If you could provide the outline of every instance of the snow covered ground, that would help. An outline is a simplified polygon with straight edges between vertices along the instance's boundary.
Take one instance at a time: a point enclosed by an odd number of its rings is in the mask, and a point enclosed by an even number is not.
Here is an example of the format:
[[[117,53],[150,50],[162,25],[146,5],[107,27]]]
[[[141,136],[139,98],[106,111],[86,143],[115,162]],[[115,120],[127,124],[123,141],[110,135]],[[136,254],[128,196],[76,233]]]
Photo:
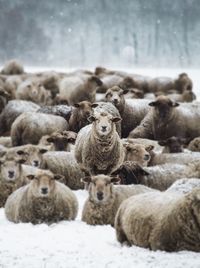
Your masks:
[[[200,253],[197,253],[184,251],[176,253],[156,252],[152,252],[146,249],[133,246],[131,247],[121,246],[117,241],[115,237],[115,230],[109,226],[90,226],[80,221],[81,215],[82,207],[87,196],[87,191],[74,191],[79,201],[79,214],[75,222],[62,222],[55,224],[49,226],[45,224],[38,225],[26,224],[15,224],[7,221],[4,214],[4,209],[0,209],[0,268],[93,268],[148,268],[191,268],[200,268]],[[195,93],[200,97],[200,75],[198,70],[134,70],[135,73],[146,74],[152,76],[170,76],[174,77],[181,72],[186,71],[190,75],[194,82]]]

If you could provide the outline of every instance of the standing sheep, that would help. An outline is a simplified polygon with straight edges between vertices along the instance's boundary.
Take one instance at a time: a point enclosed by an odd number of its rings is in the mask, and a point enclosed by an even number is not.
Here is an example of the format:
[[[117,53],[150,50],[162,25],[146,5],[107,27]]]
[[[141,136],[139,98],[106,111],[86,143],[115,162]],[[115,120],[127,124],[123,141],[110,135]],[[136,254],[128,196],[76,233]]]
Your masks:
[[[62,117],[49,114],[41,114],[35,113],[27,112],[29,113],[24,113],[19,116],[14,122],[11,129],[11,134],[12,142],[13,146],[17,146],[31,143],[32,144],[38,144],[38,143],[42,136],[53,133],[53,132],[58,131],[63,131],[68,129],[68,125],[67,121],[63,118]]]
[[[112,177],[104,175],[98,175],[91,177],[86,177],[82,180],[86,183],[89,183],[89,196],[84,205],[82,216],[82,220],[88,224],[93,225],[102,225],[109,224],[114,225],[115,216],[120,205],[123,201],[131,196],[147,192],[154,191],[147,187],[141,185],[129,186],[114,186],[113,183],[118,183],[120,179],[117,177]]]
[[[115,86],[107,90],[105,97],[106,101],[111,102],[118,110],[122,119],[122,138],[126,138],[133,129],[138,126],[147,113],[149,109],[148,105],[149,101],[147,100],[135,100],[133,99],[129,100],[125,100],[124,96],[128,91],[129,90],[124,90],[119,87]]]
[[[186,195],[168,192],[162,193],[159,192],[147,193],[131,197],[122,203],[117,213],[115,221],[115,227],[117,236],[117,240],[121,243],[126,242],[131,245],[133,244],[141,247],[148,248],[152,250],[162,250],[171,252],[175,251],[186,250],[200,252],[200,238],[199,234],[200,218],[199,212],[200,210],[200,187],[194,189]]]
[[[104,112],[100,113],[97,112],[89,118],[92,124],[85,127],[78,133],[77,139],[75,145],[75,156],[79,164],[82,168],[86,170],[93,175],[101,174],[110,174],[119,167],[122,163],[124,159],[124,150],[122,142],[116,130],[115,122],[122,120],[117,117],[113,117],[109,114]]]
[[[38,224],[43,222],[47,223],[51,223],[58,222],[64,220],[73,220],[76,218],[78,209],[78,202],[76,197],[72,191],[68,187],[61,183],[55,180],[61,178],[57,175],[54,175],[51,171],[38,170],[35,175],[28,175],[27,177],[32,181],[27,185],[19,189],[12,194],[8,199],[5,206],[5,213],[8,220],[16,223],[23,222],[30,222],[34,224]]]

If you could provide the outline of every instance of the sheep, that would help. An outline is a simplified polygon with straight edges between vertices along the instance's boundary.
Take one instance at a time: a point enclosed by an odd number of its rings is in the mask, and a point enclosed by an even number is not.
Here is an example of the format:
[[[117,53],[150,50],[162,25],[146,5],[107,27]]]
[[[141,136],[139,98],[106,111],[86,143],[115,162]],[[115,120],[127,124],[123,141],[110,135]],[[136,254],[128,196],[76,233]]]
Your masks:
[[[47,143],[46,145],[53,143],[53,145],[51,148],[52,151],[65,151],[69,152],[73,150],[74,150],[74,145],[77,137],[77,133],[76,133],[72,131],[63,131],[61,132],[55,132],[50,135],[46,138]],[[41,145],[41,141],[40,139],[40,143]]]
[[[115,122],[122,120],[118,117],[114,117],[106,112],[96,113],[89,118],[92,124],[82,128],[78,134],[77,139],[75,145],[75,156],[78,163],[85,170],[92,175],[96,175],[100,173],[105,174],[110,174],[122,164],[124,157],[124,151],[122,142],[116,130]]]
[[[196,137],[200,135],[200,127],[197,123],[200,119],[200,107],[196,104],[181,104],[179,107],[179,104],[170,100],[167,96],[159,96],[155,101],[148,103],[152,108],[142,121],[139,126],[134,129],[129,135],[129,137],[134,138],[146,138],[160,140],[169,138],[173,136],[178,136],[184,138],[192,138]]]
[[[60,74],[56,72],[52,71],[46,71],[48,72],[43,72],[41,77],[40,78],[41,84],[43,85],[45,89],[51,92],[51,95],[53,99],[54,99],[57,93],[59,93],[59,84],[60,80],[64,77],[64,74]]]
[[[107,102],[101,102],[103,101],[99,102],[98,101],[98,106],[92,110],[95,112],[106,112],[110,114],[114,117],[118,117],[121,118],[120,114],[117,108],[111,103]],[[117,132],[120,137],[121,137],[121,121],[117,121],[119,122],[115,122]]]
[[[200,220],[199,213],[200,207],[199,203],[200,195],[200,187],[192,189],[192,191],[185,195],[169,192],[162,193],[158,192],[146,193],[131,197],[122,203],[117,213],[115,220],[115,225],[117,240],[121,243],[127,243],[130,245],[134,244],[135,245],[153,250],[162,250],[170,252],[184,250],[188,250],[198,252],[200,252],[200,237],[199,232]]]
[[[145,146],[153,146],[154,151],[159,152],[163,151],[162,150],[162,145],[161,147],[158,143],[158,141],[148,139],[138,138],[131,138],[127,137],[129,138],[123,139],[124,142],[126,142],[134,144],[141,144]]]
[[[138,126],[147,113],[149,109],[148,105],[149,101],[147,100],[136,100],[130,99],[132,100],[125,100],[124,96],[128,91],[129,90],[124,90],[119,87],[115,86],[107,90],[105,97],[106,101],[110,102],[115,105],[115,106],[118,110],[121,116],[122,120],[121,125],[122,123],[122,138],[126,138],[133,129]]]
[[[84,184],[81,182],[81,178],[83,178],[84,174],[80,168],[75,158],[74,153],[70,152],[64,152],[59,151],[55,152],[48,152],[44,154],[43,153],[42,161],[40,165],[40,168],[45,169],[47,169],[51,171],[55,174],[59,174],[65,177],[63,181],[69,188],[73,190],[82,189],[84,188]]]
[[[120,205],[124,200],[131,196],[147,192],[154,191],[147,187],[140,185],[129,186],[119,185],[114,186],[113,183],[119,182],[119,177],[113,177],[105,175],[100,174],[100,175],[90,177],[86,177],[82,180],[86,183],[89,183],[89,196],[85,202],[82,213],[82,220],[88,224],[93,225],[102,225],[109,224],[113,226],[114,222],[115,216]]]
[[[11,99],[15,99],[16,95],[16,91],[18,87],[22,82],[23,80],[21,76],[17,75],[11,75],[13,76],[8,76],[5,82],[5,90],[10,94],[11,98]]]
[[[4,135],[8,132],[10,132],[11,127],[13,123],[18,116],[24,112],[33,112],[39,109],[40,107],[40,106],[34,103],[29,101],[17,100],[10,100],[0,115],[0,135]]]
[[[192,91],[193,85],[192,81],[189,77],[187,73],[181,73],[175,81],[174,84],[175,84],[175,88],[179,93],[183,93],[185,90]]]
[[[27,165],[30,165],[35,167],[39,167],[40,164],[42,159],[42,155],[48,151],[48,148],[43,146],[30,144],[26,144],[28,145],[24,145],[10,148],[6,150],[6,154],[10,156],[19,157],[23,158],[25,161],[23,162]]]
[[[182,164],[186,164],[190,162],[200,160],[200,153],[198,152],[185,152],[181,153],[172,153],[174,154],[168,153],[155,153],[151,158],[149,164],[150,166],[161,165],[167,163]]]
[[[64,220],[73,220],[76,218],[78,210],[78,203],[77,199],[75,195],[68,187],[61,183],[56,180],[61,178],[59,175],[54,175],[51,171],[38,170],[35,175],[30,175],[26,176],[32,181],[27,185],[22,187],[13,193],[8,199],[5,206],[5,214],[7,219],[15,223],[24,222],[30,222],[33,224],[37,224],[45,222],[49,224],[57,222]]]
[[[165,147],[163,149],[162,152],[163,153],[180,153],[184,151],[183,145],[185,145],[188,141],[187,139],[173,136],[174,137],[171,137],[165,140],[162,140],[158,141],[158,144]]]
[[[195,188],[198,187],[200,187],[200,179],[198,178],[184,178],[176,181],[165,191],[168,192],[175,192],[179,193],[186,194],[190,192]]]
[[[200,152],[200,137],[197,137],[192,140],[190,142],[187,147],[188,150],[195,152]]]
[[[68,125],[67,121],[63,118],[62,117],[49,114],[43,114],[41,113],[38,117],[38,113],[31,112],[27,112],[20,115],[13,123],[11,129],[11,133],[12,145],[15,146],[23,145],[31,143],[32,144],[38,144],[38,143],[42,136],[53,133],[53,132],[58,131],[63,131],[68,129]]]
[[[11,60],[7,62],[6,62],[2,70],[1,71],[2,74],[7,75],[19,75],[24,73],[24,69],[21,63],[17,60]]]
[[[118,175],[121,179],[121,184],[141,184],[158,190],[163,191],[170,187],[173,183],[179,179],[184,178],[200,178],[200,166],[199,168],[200,160],[194,161],[188,164],[177,164],[169,163],[161,165],[157,165],[152,167],[142,167],[136,163],[129,161],[123,163],[119,168],[119,169],[114,172],[113,175]]]
[[[87,101],[84,101],[74,104],[74,108],[72,111],[69,121],[69,128],[70,130],[75,132],[78,133],[81,128],[89,124],[88,118],[92,113],[92,108],[94,108],[98,106],[99,105],[95,103],[93,104],[90,102]]]
[[[169,94],[167,95],[169,98],[175,102],[191,102],[196,99],[196,95],[192,92],[194,91],[188,90],[184,90],[182,94],[172,93],[174,94]]]
[[[88,78],[83,78],[83,77],[79,75],[80,76],[73,76],[65,77],[65,78],[61,80],[59,89],[60,95],[61,98],[65,97],[68,101],[68,104],[72,105],[79,102],[84,101],[89,101],[93,103],[95,101],[96,87],[102,85],[102,81],[97,77],[96,76],[92,76]]]
[[[36,112],[40,113],[49,114],[60,116],[64,118],[65,120],[69,121],[70,117],[72,113],[72,107],[65,105],[57,105],[53,106],[44,106],[39,108]]]
[[[3,207],[9,195],[16,189],[22,186],[23,185],[25,185],[25,181],[23,176],[22,175],[22,165],[25,161],[24,159],[16,158],[9,156],[5,154],[1,159],[0,157],[0,207]]]
[[[50,104],[51,104],[51,99],[50,92],[45,89],[41,83],[41,82],[36,79],[30,79],[30,78],[24,81],[20,84],[19,85],[16,91],[16,99],[31,101],[41,105]]]
[[[125,154],[124,162],[125,161],[133,161],[137,163],[142,166],[147,166],[151,158],[150,151],[154,150],[153,149],[153,146],[149,145],[150,146],[145,146],[141,144],[135,144],[127,142],[124,142]]]
[[[10,99],[10,95],[5,89],[1,88],[0,89],[0,113],[1,113]]]

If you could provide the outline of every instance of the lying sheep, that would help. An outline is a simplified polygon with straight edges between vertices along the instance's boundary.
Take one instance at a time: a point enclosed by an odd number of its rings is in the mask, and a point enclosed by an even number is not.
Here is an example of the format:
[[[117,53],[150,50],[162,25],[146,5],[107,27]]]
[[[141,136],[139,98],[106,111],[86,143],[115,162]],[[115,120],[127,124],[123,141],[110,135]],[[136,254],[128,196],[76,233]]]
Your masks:
[[[165,147],[163,149],[162,152],[163,153],[180,153],[184,151],[184,149],[183,145],[184,145],[188,142],[187,139],[173,136],[174,137],[171,137],[165,140],[162,140],[158,141],[158,144]]]
[[[64,152],[58,151],[60,152],[48,152],[43,155],[42,161],[40,167],[43,169],[47,169],[51,171],[55,174],[59,174],[65,177],[63,181],[70,189],[74,190],[83,189],[85,185],[81,182],[81,178],[83,178],[84,174],[81,170],[77,162],[73,153],[69,152]]]
[[[126,142],[134,144],[140,144],[146,146],[153,146],[154,151],[159,152],[163,151],[162,150],[162,145],[161,147],[158,143],[158,141],[142,138],[130,138],[128,137],[127,139],[123,139],[124,142]]]
[[[65,105],[56,105],[54,106],[44,106],[38,109],[37,112],[39,113],[50,114],[60,116],[67,120],[68,122],[72,113],[72,107]]]
[[[28,79],[19,84],[19,85],[16,91],[16,99],[31,101],[40,105],[46,105],[51,104],[51,97],[50,92],[45,89],[41,83],[41,82],[36,79]]]
[[[152,250],[162,250],[171,252],[183,250],[188,250],[200,252],[200,241],[199,232],[200,218],[199,213],[200,207],[199,203],[200,193],[200,187],[194,189],[189,193],[185,195],[181,195],[176,193],[167,192],[163,193],[158,192],[146,193],[131,197],[122,203],[116,215],[115,224],[117,239],[120,243],[126,242],[131,245],[133,244],[141,247],[148,248]]]
[[[68,125],[67,121],[63,118],[62,117],[49,114],[43,114],[41,113],[38,117],[38,113],[31,112],[27,112],[20,115],[14,122],[11,128],[11,137],[13,146],[17,146],[31,143],[32,144],[38,144],[38,143],[42,136],[53,133],[53,132],[58,131],[63,131],[68,129]]]
[[[14,147],[7,149],[6,153],[7,155],[17,157],[17,156],[23,158],[26,165],[30,165],[35,167],[39,167],[42,159],[42,155],[48,151],[48,148],[43,146],[30,144],[26,144],[28,145],[25,145]]]
[[[10,131],[12,125],[15,120],[18,116],[24,112],[34,112],[40,108],[39,105],[29,101],[17,100],[11,100],[13,101],[9,101],[8,103],[1,114],[0,115],[0,135],[3,135]]]
[[[186,89],[187,90],[191,91],[193,87],[193,85],[192,81],[189,77],[187,73],[181,73],[175,81],[174,84],[175,82],[175,88],[179,93],[183,93]]]
[[[22,175],[22,165],[20,165],[26,161],[23,159],[10,157],[4,154],[4,158],[0,158],[0,207],[3,207],[9,195],[15,190],[23,185],[25,185],[25,181],[23,176]]]
[[[72,76],[66,77],[62,80],[61,80],[59,89],[60,95],[61,98],[65,97],[68,101],[68,104],[72,105],[79,102],[84,101],[94,102],[95,101],[96,87],[102,85],[102,81],[97,77],[96,76],[92,76],[86,79],[79,75],[80,76]]]
[[[134,138],[146,138],[159,140],[168,138],[173,136],[177,136],[185,138],[192,138],[196,137],[200,135],[200,128],[199,124],[195,124],[200,120],[200,106],[193,104],[181,104],[179,107],[179,104],[172,101],[166,96],[159,96],[156,100],[148,104],[152,107],[152,108],[142,121],[139,126],[130,133],[129,137]]]
[[[99,113],[97,112],[89,118],[92,124],[82,128],[78,134],[77,139],[75,145],[75,156],[78,163],[81,167],[86,170],[93,175],[100,174],[110,174],[121,165],[124,159],[124,150],[122,142],[116,130],[115,122],[122,120],[118,117],[113,117],[109,114],[105,112]]]
[[[22,82],[23,80],[21,76],[17,75],[11,75],[13,76],[8,76],[5,82],[5,90],[10,94],[11,98],[11,99],[15,99],[16,95],[16,91],[18,87]]]
[[[27,185],[23,187],[14,192],[8,199],[5,206],[5,214],[8,220],[16,223],[23,222],[30,222],[34,224],[38,224],[43,222],[47,223],[51,223],[58,222],[64,220],[73,220],[76,218],[78,210],[78,202],[76,197],[72,191],[68,187],[61,183],[57,181],[61,176],[55,175],[50,171],[38,170],[36,175],[29,175],[28,178],[32,181]]]
[[[73,150],[74,150],[74,145],[77,137],[77,133],[76,133],[72,131],[63,131],[61,132],[55,132],[50,135],[48,135],[47,139],[46,137],[46,141],[50,144],[52,143],[53,145],[51,149],[51,150],[56,151],[65,151],[69,152]],[[41,141],[40,139],[40,143],[41,145]]]
[[[7,75],[17,75],[22,74],[24,73],[24,69],[21,63],[17,60],[11,60],[7,62],[6,62],[2,70],[1,71],[2,74]]]
[[[161,165],[167,163],[182,164],[186,164],[190,162],[200,160],[200,153],[198,152],[184,152],[182,153],[172,153],[174,154],[168,153],[156,153],[152,156],[150,161],[149,164],[150,166]]]
[[[121,125],[122,123],[122,138],[126,138],[133,129],[138,126],[147,113],[149,109],[148,106],[149,101],[147,100],[125,100],[124,96],[128,91],[129,90],[124,90],[119,87],[115,86],[115,87],[108,89],[105,96],[106,101],[111,102],[118,110],[121,116],[122,120]]]
[[[119,169],[114,172],[115,175],[119,175],[122,179],[122,184],[142,184],[147,186],[158,190],[163,191],[170,187],[173,183],[179,179],[184,178],[200,178],[200,166],[199,168],[200,161],[195,161],[190,163],[186,165],[169,163],[161,165],[157,165],[152,167],[143,167],[133,162],[128,161],[124,163]]]
[[[200,179],[198,178],[193,178],[187,179],[189,178],[184,178],[176,181],[165,191],[168,192],[175,192],[183,194],[186,194],[190,192],[195,188],[200,187]]]
[[[176,94],[178,93],[170,94],[166,95],[172,100],[175,102],[191,102],[196,99],[196,95],[192,92],[194,91],[188,90],[184,90],[182,94]]]
[[[120,205],[124,200],[131,196],[143,193],[152,191],[152,189],[141,185],[129,186],[114,186],[113,183],[119,183],[119,177],[112,177],[104,175],[98,175],[91,177],[86,177],[82,180],[86,183],[89,183],[89,197],[85,202],[84,207],[82,213],[82,220],[88,224],[93,225],[102,225],[109,224],[114,225],[115,216]]]
[[[135,144],[127,142],[124,143],[125,152],[125,156],[124,161],[133,161],[137,163],[142,166],[147,166],[151,158],[150,151],[154,150],[153,149],[153,146],[149,145],[150,146],[145,146],[141,144]]]
[[[69,128],[70,130],[75,132],[78,133],[80,129],[89,124],[88,118],[92,113],[92,109],[98,106],[98,104],[94,103],[93,105],[91,102],[85,101],[84,101],[74,104],[74,108],[72,111],[69,121]]]
[[[200,152],[200,137],[198,137],[194,138],[194,139],[190,141],[189,145],[187,147],[188,150],[195,152]]]

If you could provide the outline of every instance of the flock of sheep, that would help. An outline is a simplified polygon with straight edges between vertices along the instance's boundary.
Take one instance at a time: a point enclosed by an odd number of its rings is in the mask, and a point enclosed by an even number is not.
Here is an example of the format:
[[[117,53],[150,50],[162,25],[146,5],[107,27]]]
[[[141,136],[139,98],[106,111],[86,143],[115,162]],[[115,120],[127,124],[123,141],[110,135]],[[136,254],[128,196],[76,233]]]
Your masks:
[[[36,224],[44,222],[49,224],[65,220],[75,220],[78,210],[78,201],[72,190],[85,189],[89,192],[82,213],[82,220],[91,225],[111,224],[116,230],[117,239],[121,244],[134,245],[150,249],[170,251],[189,250],[200,252],[200,124],[200,106],[192,90],[193,86],[192,81],[186,73],[182,73],[176,78],[161,77],[155,78],[97,67],[95,71],[79,70],[69,73],[53,72],[27,73],[20,62],[13,60],[6,63],[1,71],[0,80],[0,207],[5,207],[5,214],[8,220],[16,223],[29,222]]]

